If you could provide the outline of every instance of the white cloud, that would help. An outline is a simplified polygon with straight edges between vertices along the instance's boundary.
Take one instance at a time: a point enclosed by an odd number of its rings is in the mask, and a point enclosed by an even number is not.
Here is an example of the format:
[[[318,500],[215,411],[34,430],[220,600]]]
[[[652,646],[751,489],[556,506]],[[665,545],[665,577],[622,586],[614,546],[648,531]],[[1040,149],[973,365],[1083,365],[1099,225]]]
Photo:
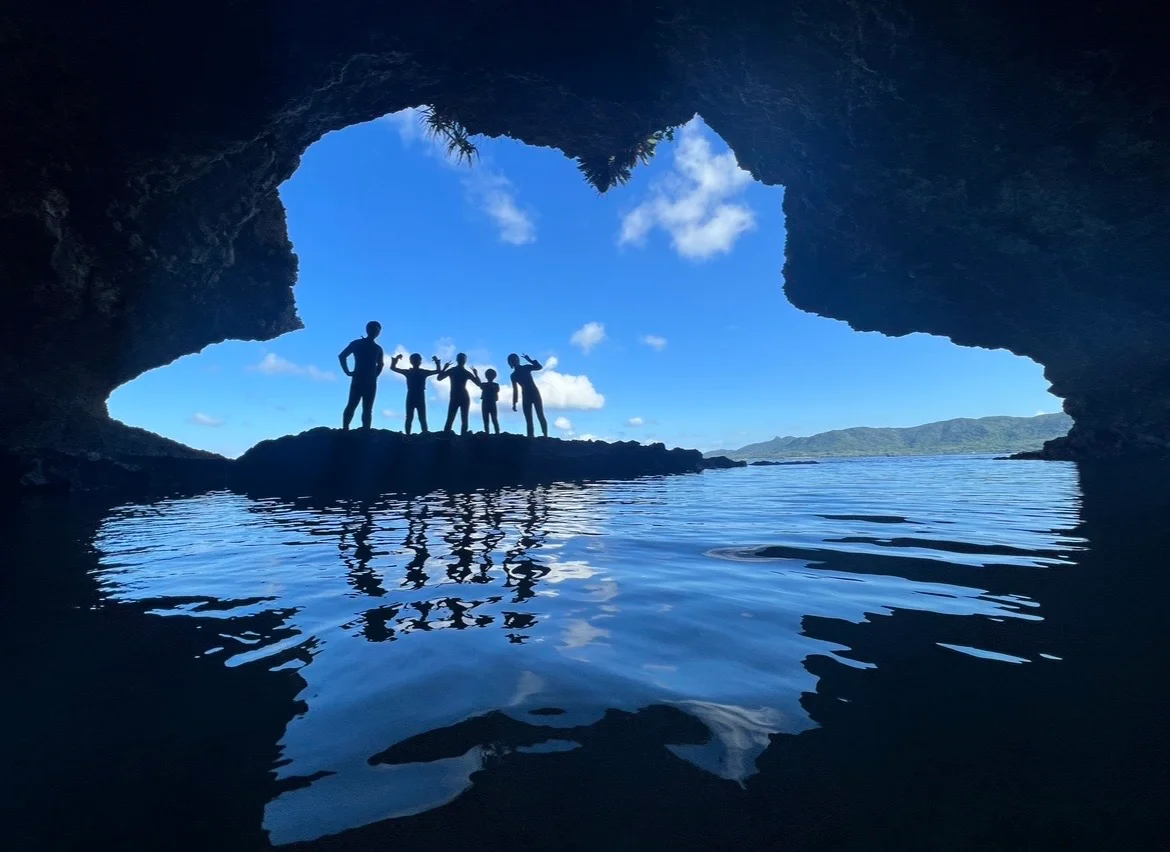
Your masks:
[[[589,433],[583,433],[583,434],[576,436],[576,440],[587,441],[597,441],[602,440],[597,436],[593,434]]]
[[[644,421],[642,417],[635,416],[627,419],[627,424],[632,427],[639,427],[644,425]]]
[[[312,365],[303,366],[299,365],[269,351],[258,364],[250,366],[250,370],[267,375],[291,375],[304,376],[314,380],[325,381],[331,381],[336,378],[335,374]]]
[[[190,422],[196,425],[208,427],[217,427],[222,426],[224,421],[221,419],[215,418],[205,414],[197,412],[189,418]]]
[[[558,416],[553,423],[554,427],[559,430],[572,433],[573,427],[571,421],[567,418],[563,416]]]
[[[644,335],[641,339],[642,343],[658,351],[662,351],[667,345],[668,341],[663,337],[655,335]]]
[[[588,322],[572,334],[570,340],[571,344],[580,348],[584,354],[589,354],[593,348],[606,339],[604,324],[596,322]]]
[[[523,209],[517,201],[514,185],[503,173],[493,168],[487,158],[481,155],[472,164],[460,163],[458,158],[448,153],[444,144],[440,140],[429,135],[422,121],[423,107],[413,107],[385,116],[382,120],[396,129],[403,144],[408,147],[421,142],[426,153],[453,169],[465,170],[463,185],[467,202],[487,216],[495,224],[500,241],[517,246],[533,243],[536,239],[535,217],[531,210]]]
[[[396,412],[390,409],[383,409],[381,413],[383,417],[388,418],[393,418],[397,416]]]
[[[650,231],[657,227],[667,232],[677,253],[689,259],[702,260],[730,251],[739,236],[755,227],[754,212],[744,204],[734,202],[752,181],[751,174],[739,167],[732,151],[716,154],[698,116],[683,126],[675,152],[672,172],[652,189],[651,197],[623,216],[618,245],[642,245]]]
[[[544,408],[552,410],[598,410],[604,406],[604,396],[596,390],[587,376],[565,374],[547,368],[535,374],[536,384],[541,392]],[[550,363],[555,363],[555,359],[550,359]]]
[[[518,246],[534,242],[536,238],[536,227],[532,214],[520,208],[515,199],[512,183],[504,175],[481,165],[473,166],[474,172],[463,180],[470,201],[490,218],[497,228],[499,239],[503,242]]]

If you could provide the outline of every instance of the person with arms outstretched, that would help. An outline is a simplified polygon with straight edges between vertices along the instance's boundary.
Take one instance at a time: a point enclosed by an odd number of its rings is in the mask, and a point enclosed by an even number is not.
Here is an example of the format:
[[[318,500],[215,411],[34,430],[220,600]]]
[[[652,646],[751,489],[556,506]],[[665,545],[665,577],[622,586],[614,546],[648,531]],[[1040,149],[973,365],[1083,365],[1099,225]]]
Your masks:
[[[410,369],[404,369],[397,366],[402,354],[393,355],[391,366],[391,370],[405,377],[407,388],[405,416],[405,434],[411,434],[414,417],[417,412],[420,425],[420,431],[424,433],[428,431],[426,410],[425,385],[427,378],[440,372],[441,366],[438,356],[431,357],[436,369],[430,370],[421,368],[422,355],[415,353],[410,356]]]
[[[500,434],[498,418],[498,399],[500,388],[496,381],[497,373],[494,369],[488,368],[485,373],[486,381],[481,382],[480,386],[482,391],[481,400],[481,409],[483,418],[484,434],[490,433],[490,426],[494,425],[495,434]],[[478,380],[478,374],[475,368],[471,368],[473,374]]]
[[[349,398],[343,414],[343,429],[348,430],[359,401],[362,406],[362,427],[368,430],[371,426],[373,405],[377,388],[377,380],[384,367],[384,354],[382,348],[375,342],[381,331],[381,324],[376,321],[372,321],[366,324],[366,337],[353,340],[338,356],[342,371],[351,378]],[[348,367],[348,359],[352,354],[354,361],[354,366],[352,370]]]
[[[511,379],[513,390],[513,399],[512,410],[516,411],[520,390],[523,389],[523,409],[526,422],[528,437],[534,437],[533,413],[534,409],[541,426],[543,436],[548,437],[548,427],[544,412],[541,395],[532,374],[542,368],[541,364],[525,354],[522,356],[528,363],[522,365],[519,358],[515,353],[508,355],[508,364],[512,368]]]
[[[456,358],[456,366],[452,367],[449,362],[443,366],[437,376],[438,380],[450,379],[451,385],[449,408],[444,430],[451,433],[456,413],[461,415],[461,434],[467,434],[470,402],[470,397],[466,386],[468,381],[473,382],[477,387],[481,385],[479,378],[466,368],[467,355],[459,352]]]

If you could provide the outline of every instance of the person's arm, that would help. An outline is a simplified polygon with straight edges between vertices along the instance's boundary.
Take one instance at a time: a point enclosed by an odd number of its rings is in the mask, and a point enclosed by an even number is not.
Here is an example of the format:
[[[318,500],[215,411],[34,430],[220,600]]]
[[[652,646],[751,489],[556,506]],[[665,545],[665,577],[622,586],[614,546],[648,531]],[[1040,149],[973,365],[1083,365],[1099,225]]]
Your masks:
[[[440,368],[437,372],[437,380],[443,380],[447,378],[449,374],[450,370],[451,363],[448,362]]]
[[[392,358],[390,367],[391,371],[398,373],[404,376],[408,374],[408,371],[398,366],[398,363],[402,356],[399,354],[395,354]]]
[[[433,356],[432,360],[435,366],[434,370],[429,370],[420,368],[423,374],[429,376],[436,375],[442,371],[441,361],[438,356]]]
[[[384,363],[384,350],[379,346],[377,349],[376,367],[375,376],[379,376],[383,372],[385,364]]]
[[[534,371],[542,370],[542,365],[537,361],[533,359],[528,355],[524,354],[523,356],[529,363]]]
[[[342,371],[347,376],[351,376],[353,375],[347,364],[347,359],[353,352],[353,343],[351,342],[338,356]]]
[[[470,380],[478,387],[482,389],[483,385],[480,379],[476,368],[473,367],[470,372],[471,373]]]
[[[517,406],[519,394],[519,386],[516,380],[515,373],[513,373],[512,378],[513,399],[512,406],[513,411],[517,411]]]

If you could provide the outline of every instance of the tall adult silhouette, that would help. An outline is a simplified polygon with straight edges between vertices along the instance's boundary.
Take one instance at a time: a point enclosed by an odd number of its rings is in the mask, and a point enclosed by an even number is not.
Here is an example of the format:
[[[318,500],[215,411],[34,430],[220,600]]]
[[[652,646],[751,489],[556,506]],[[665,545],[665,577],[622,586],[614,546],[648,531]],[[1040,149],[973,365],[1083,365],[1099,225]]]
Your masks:
[[[527,355],[521,356],[529,363],[521,364],[520,357],[513,353],[508,356],[508,364],[512,368],[511,379],[513,390],[513,399],[512,410],[516,411],[520,390],[523,389],[523,408],[528,437],[534,437],[533,411],[539,419],[544,438],[548,436],[548,427],[543,408],[542,397],[532,374],[542,369],[541,364]]]
[[[351,378],[349,398],[343,414],[342,428],[348,430],[360,400],[362,407],[362,427],[367,429],[371,427],[373,405],[377,388],[377,380],[384,367],[384,354],[381,346],[375,342],[381,331],[381,324],[376,321],[372,321],[366,324],[366,336],[352,341],[338,356],[342,371]],[[354,366],[352,370],[348,367],[348,359],[352,354],[354,361]]]
[[[470,398],[466,385],[469,380],[479,388],[481,384],[477,376],[466,368],[467,355],[459,352],[456,358],[456,364],[453,368],[449,362],[438,373],[437,380],[449,379],[451,383],[450,399],[444,431],[453,431],[453,425],[456,414],[461,416],[461,435],[467,434],[469,428],[468,423],[469,418]]]
[[[428,432],[426,409],[425,386],[427,378],[440,372],[441,366],[438,356],[432,357],[436,369],[430,370],[421,368],[422,355],[415,353],[410,356],[411,367],[407,369],[398,368],[397,363],[402,358],[400,354],[393,355],[391,366],[391,370],[405,376],[407,388],[405,416],[405,434],[411,434],[414,415],[418,414],[421,432]]]

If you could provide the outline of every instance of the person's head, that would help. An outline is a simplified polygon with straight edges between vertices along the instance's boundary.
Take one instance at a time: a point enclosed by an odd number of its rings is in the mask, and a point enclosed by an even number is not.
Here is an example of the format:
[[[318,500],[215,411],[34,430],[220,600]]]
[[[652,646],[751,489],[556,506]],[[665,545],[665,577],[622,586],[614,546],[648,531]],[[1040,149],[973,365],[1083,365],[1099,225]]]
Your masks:
[[[458,353],[456,357],[456,363],[460,366],[465,366],[467,359],[467,355],[464,353]]]
[[[377,338],[383,328],[380,323],[376,321],[369,321],[366,326],[366,332],[368,337],[372,339]]]
[[[490,381],[494,381],[498,375],[496,370],[490,368],[485,371],[486,380]]]
[[[507,362],[510,367],[515,368],[520,365],[520,361],[519,356],[514,353],[508,355]]]
[[[420,353],[414,353],[410,355],[409,361],[411,365],[416,368],[420,366],[422,362],[422,357]]]

